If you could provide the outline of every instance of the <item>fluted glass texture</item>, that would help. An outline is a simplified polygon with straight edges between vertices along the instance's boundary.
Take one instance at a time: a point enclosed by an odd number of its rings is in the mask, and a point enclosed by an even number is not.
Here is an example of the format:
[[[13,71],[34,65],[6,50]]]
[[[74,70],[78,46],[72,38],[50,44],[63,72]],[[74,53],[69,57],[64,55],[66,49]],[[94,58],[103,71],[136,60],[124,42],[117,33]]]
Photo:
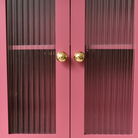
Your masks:
[[[15,133],[28,134],[43,134],[41,133],[50,134],[56,134],[56,102],[55,79],[55,0],[6,0],[7,18],[7,51],[8,85],[8,94],[9,132],[11,134]]]
[[[134,10],[134,0],[86,0],[86,8],[85,31],[86,29],[85,38],[86,49],[85,74],[85,101],[84,112],[85,110],[84,119],[84,134],[132,134],[133,132],[132,128],[133,122],[132,123],[133,117],[133,61],[134,53],[133,44]]]

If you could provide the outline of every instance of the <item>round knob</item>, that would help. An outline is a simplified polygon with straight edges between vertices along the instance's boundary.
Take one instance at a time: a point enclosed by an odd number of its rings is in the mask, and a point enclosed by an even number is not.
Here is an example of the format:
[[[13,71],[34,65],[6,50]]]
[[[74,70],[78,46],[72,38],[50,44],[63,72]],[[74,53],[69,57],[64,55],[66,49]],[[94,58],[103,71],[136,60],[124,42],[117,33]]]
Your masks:
[[[68,55],[64,52],[57,52],[56,57],[59,62],[66,62],[68,57]]]
[[[74,55],[74,60],[77,62],[83,62],[85,58],[85,54],[82,52],[76,52]]]

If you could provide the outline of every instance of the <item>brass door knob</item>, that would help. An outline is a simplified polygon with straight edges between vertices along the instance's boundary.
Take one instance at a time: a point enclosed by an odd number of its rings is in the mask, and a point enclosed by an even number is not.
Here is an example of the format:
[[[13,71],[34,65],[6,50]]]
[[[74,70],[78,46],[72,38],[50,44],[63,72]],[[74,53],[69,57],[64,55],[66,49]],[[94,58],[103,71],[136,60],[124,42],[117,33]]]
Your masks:
[[[64,52],[58,52],[57,51],[56,58],[59,62],[66,62],[68,58],[68,55]]]
[[[74,60],[77,62],[83,62],[85,58],[85,54],[82,52],[76,52],[74,55]]]

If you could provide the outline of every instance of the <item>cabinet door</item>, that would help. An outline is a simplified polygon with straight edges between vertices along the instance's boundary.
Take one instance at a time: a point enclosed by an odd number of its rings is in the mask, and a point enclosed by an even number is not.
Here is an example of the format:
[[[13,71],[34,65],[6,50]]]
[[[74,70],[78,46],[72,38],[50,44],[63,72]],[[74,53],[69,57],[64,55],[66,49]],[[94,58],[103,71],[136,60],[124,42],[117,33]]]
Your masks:
[[[72,138],[76,138],[85,137],[89,138],[95,137],[100,138],[109,136],[110,137],[138,137],[138,122],[137,117],[138,111],[137,107],[138,103],[137,101],[138,93],[137,95],[138,85],[137,87],[138,75],[137,71],[138,69],[138,51],[137,47],[138,41],[137,37],[138,35],[138,0],[72,0],[71,20],[72,32],[72,58],[75,52],[81,51],[85,53],[85,61],[82,63],[72,62],[71,81],[71,93],[72,91],[71,98],[71,126]]]
[[[55,56],[57,51],[63,51],[69,54],[69,0],[4,0],[0,0],[0,18],[1,16],[0,25],[0,73],[1,75],[0,80],[1,84],[0,85],[0,135],[5,138],[12,137],[14,138],[19,137],[26,137],[30,138],[34,137],[57,138],[69,138],[69,70],[68,63],[62,63],[56,62]]]

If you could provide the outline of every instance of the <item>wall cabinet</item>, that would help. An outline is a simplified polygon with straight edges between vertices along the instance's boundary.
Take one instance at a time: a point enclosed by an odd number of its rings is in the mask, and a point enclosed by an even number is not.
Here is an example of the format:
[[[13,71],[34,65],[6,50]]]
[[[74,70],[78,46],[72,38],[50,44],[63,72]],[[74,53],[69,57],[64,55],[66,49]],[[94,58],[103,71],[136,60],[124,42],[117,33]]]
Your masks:
[[[77,138],[128,137],[138,137],[138,111],[137,107],[138,103],[138,88],[137,84],[138,80],[138,51],[137,47],[138,41],[138,1],[136,0],[0,0],[0,81],[0,136],[6,138],[26,137],[27,138],[37,137],[54,138]]]

